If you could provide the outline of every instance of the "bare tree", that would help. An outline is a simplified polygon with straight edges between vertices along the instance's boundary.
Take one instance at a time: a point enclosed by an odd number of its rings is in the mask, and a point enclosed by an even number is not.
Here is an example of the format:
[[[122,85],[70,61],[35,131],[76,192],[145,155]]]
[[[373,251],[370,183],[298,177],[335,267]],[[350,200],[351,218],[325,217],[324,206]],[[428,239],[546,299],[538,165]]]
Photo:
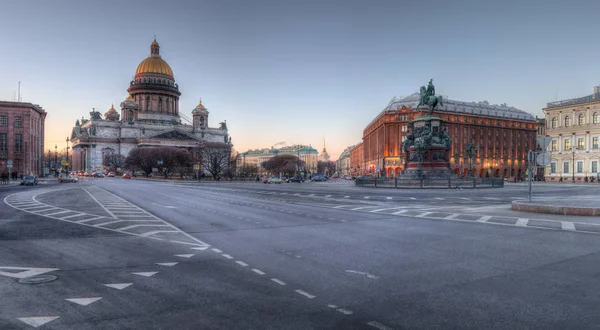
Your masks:
[[[298,168],[298,166],[303,166],[304,162],[300,160],[297,156],[293,155],[276,155],[265,161],[260,165],[264,168],[269,172],[274,174],[278,174],[283,173],[289,175],[294,175]]]
[[[241,168],[240,170],[243,175],[246,176],[252,176],[258,173],[259,172],[259,168],[257,165],[253,164],[244,164]]]
[[[116,171],[118,167],[119,168],[123,167],[124,165],[125,159],[126,157],[122,155],[118,154],[109,154],[111,155],[106,155],[104,158],[104,165],[108,167],[110,171]]]
[[[331,175],[335,173],[336,169],[336,165],[335,162],[331,161],[327,162],[319,161],[317,164],[317,171],[318,173],[322,173],[327,175]]]
[[[124,167],[129,170],[133,172],[137,170],[142,170],[148,177],[152,173],[152,169],[156,163],[153,151],[154,148],[137,148],[132,150],[126,158],[124,162]]]
[[[229,165],[230,155],[230,147],[214,147],[208,146],[202,149],[201,157],[202,161],[203,169],[209,172],[213,178],[217,178],[223,171],[227,169]]]
[[[183,169],[187,168],[189,170],[192,164],[192,158],[188,151],[172,147],[148,147],[144,148],[137,148],[131,151],[124,163],[125,167],[133,171],[139,169],[145,172],[148,177],[154,167],[161,169],[165,178],[168,178],[169,172],[175,169]]]

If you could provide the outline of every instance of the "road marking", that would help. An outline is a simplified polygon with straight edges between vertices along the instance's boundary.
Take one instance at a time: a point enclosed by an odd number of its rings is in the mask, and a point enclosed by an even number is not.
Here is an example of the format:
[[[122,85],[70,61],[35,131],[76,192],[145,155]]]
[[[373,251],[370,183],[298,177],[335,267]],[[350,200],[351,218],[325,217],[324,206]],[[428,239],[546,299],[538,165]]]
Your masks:
[[[414,217],[424,217],[430,214],[435,213],[433,212],[426,212],[419,214]]]
[[[237,261],[235,262],[244,267],[246,267],[248,266],[248,264],[242,261],[238,261],[240,260]]]
[[[354,210],[359,210],[369,208],[375,207],[371,205],[372,206],[365,206],[351,209],[349,210],[356,211]]]
[[[344,198],[350,198],[350,196],[344,196]]]
[[[253,269],[251,270],[260,275],[264,275],[267,274],[258,269]]]
[[[296,196],[299,196],[301,194],[298,193],[296,193],[292,195]]]
[[[61,217],[61,219],[67,219],[76,217],[84,215],[87,215],[83,213],[79,213],[77,214],[64,217]]]
[[[196,254],[181,254],[179,255],[175,255],[173,256],[185,258],[190,258]]]
[[[133,274],[142,276],[146,277],[150,277],[158,273],[159,272],[134,272]]]
[[[134,284],[132,283],[118,283],[116,284],[104,284],[104,286],[105,286],[119,290],[121,290],[130,286]]]
[[[88,298],[69,298],[65,299],[65,300],[78,304],[82,306],[86,306],[103,298],[101,297],[92,297]]]
[[[222,254],[222,256],[228,259],[232,259],[234,258],[230,255],[226,254]]]
[[[387,200],[391,200],[394,198],[390,197],[386,197]]]
[[[452,214],[450,215],[449,215],[445,217],[444,218],[444,219],[451,220],[458,216],[459,215],[461,214]]]
[[[466,200],[470,200],[470,198],[459,197],[459,199]]]
[[[325,198],[331,197],[333,195],[326,195]]]
[[[337,305],[329,304],[328,307],[330,308],[334,308],[334,309],[338,307]]]
[[[50,272],[60,270],[53,268],[42,268],[20,267],[14,267],[6,266],[4,267],[0,267],[0,270],[4,269],[5,270],[20,270],[20,272],[0,271],[0,275],[20,279],[38,275]]]
[[[516,221],[515,226],[517,226],[526,227],[528,224],[529,219],[527,218],[518,218],[517,223]]]
[[[141,236],[146,237],[161,233],[179,233],[179,231],[149,231],[151,232],[146,232],[139,235]],[[153,226],[151,225],[143,225],[146,226]]]
[[[382,211],[389,210],[400,209],[404,207],[396,207],[392,208],[387,208],[372,210],[368,212],[375,213]]]
[[[106,217],[103,216],[98,216],[96,217],[85,219],[74,221],[77,223],[82,223],[91,221],[101,219]]]
[[[367,323],[368,325],[376,328],[382,330],[393,330],[393,329],[380,323],[376,321],[371,321]]]
[[[486,222],[493,217],[491,216],[481,216],[480,218],[475,221],[480,222]]]
[[[370,196],[365,196],[364,199],[370,199]]]
[[[17,319],[35,328],[37,328],[49,322],[59,318],[59,316],[42,316],[38,317],[22,317]]]
[[[409,199],[413,200],[417,200],[416,199],[415,197],[409,197]]]
[[[114,218],[118,218],[109,210],[90,193],[87,189],[83,189],[89,196],[96,201],[98,205],[99,205],[108,213]]]
[[[338,308],[340,309],[337,309],[337,311],[342,313],[346,315],[350,315],[354,313],[353,312],[347,309],[342,308]]]
[[[575,231],[576,229],[573,222],[561,221],[561,225],[563,230]]]
[[[309,293],[305,291],[298,289],[296,290],[295,291],[295,292],[306,297],[310,299],[314,299],[316,296]]]
[[[492,200],[499,200],[499,198],[491,197],[483,197],[483,199]]]
[[[156,265],[171,267],[172,267],[178,264],[178,262],[170,262],[168,263],[156,263]]]
[[[210,247],[206,246],[202,246],[204,247],[194,247],[190,249],[197,250],[206,250]]]
[[[111,221],[107,222],[94,225],[95,226],[99,227],[104,226],[106,225],[120,222],[125,221],[126,220],[113,220],[115,221]],[[91,219],[86,219],[82,221],[88,222],[86,221],[91,221]]]
[[[280,285],[285,286],[286,284],[286,283],[278,279],[274,278],[271,279],[271,280],[276,283]]]
[[[392,215],[396,215],[404,213],[408,211],[409,210],[402,210],[392,213]]]
[[[332,208],[337,209],[338,209],[346,207],[351,207],[355,205],[339,205]]]
[[[347,273],[351,273],[361,275],[363,275],[367,277],[372,279],[376,279],[380,277],[373,275],[366,272],[351,270],[346,270]]]
[[[131,225],[129,226],[128,226],[116,229],[118,231],[123,231],[135,228],[142,227],[171,227],[167,225]],[[144,234],[137,234],[141,236]]]
[[[437,197],[434,199],[439,200],[446,200],[443,198]]]

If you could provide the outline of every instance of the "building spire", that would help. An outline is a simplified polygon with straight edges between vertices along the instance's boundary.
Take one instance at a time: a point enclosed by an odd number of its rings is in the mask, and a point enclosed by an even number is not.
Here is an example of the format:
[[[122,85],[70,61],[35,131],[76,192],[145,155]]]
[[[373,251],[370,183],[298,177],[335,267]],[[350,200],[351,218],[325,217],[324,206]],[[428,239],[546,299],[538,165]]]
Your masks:
[[[326,151],[326,140],[325,135],[323,139],[324,141],[324,146],[323,150]]]
[[[151,56],[160,56],[159,53],[159,49],[160,47],[157,41],[156,40],[156,35],[154,36],[154,40],[152,43],[150,47],[151,51]]]

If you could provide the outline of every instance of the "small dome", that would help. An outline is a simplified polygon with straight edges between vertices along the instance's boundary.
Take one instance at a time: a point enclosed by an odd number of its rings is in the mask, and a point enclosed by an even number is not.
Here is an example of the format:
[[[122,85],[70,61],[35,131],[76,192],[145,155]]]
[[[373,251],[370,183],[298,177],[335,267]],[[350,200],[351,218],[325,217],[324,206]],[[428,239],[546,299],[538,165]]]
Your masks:
[[[150,47],[151,50],[150,55],[139,64],[136,70],[136,76],[142,74],[149,73],[153,73],[166,75],[170,78],[174,80],[174,75],[172,70],[168,63],[160,57],[159,51],[160,47],[155,38]]]
[[[105,114],[105,119],[108,120],[114,121],[119,120],[120,115],[119,114],[114,108],[114,105],[111,105],[111,107]]]
[[[202,103],[202,100],[200,99],[199,103],[196,107],[192,112],[193,113],[208,113],[208,111]]]
[[[115,108],[114,110],[114,104],[111,104],[111,108],[109,109],[107,113],[113,113],[117,112]]]
[[[130,94],[128,94],[127,98],[124,100],[125,102],[130,101],[130,102],[134,102],[134,100]]]

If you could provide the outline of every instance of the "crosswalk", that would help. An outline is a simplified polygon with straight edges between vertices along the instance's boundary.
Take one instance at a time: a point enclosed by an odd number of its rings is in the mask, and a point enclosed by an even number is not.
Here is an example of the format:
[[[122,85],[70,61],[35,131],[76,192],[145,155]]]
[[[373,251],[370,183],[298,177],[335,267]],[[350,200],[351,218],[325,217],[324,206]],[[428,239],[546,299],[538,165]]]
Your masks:
[[[92,185],[82,189],[82,193],[87,194],[102,207],[106,214],[102,215],[68,209],[39,202],[36,198],[39,194],[49,193],[56,190],[43,190],[29,191],[13,194],[5,197],[4,202],[11,207],[29,213],[45,217],[125,234],[195,246],[207,246],[209,245],[193,237],[174,226],[150,213],[103,189]]]

